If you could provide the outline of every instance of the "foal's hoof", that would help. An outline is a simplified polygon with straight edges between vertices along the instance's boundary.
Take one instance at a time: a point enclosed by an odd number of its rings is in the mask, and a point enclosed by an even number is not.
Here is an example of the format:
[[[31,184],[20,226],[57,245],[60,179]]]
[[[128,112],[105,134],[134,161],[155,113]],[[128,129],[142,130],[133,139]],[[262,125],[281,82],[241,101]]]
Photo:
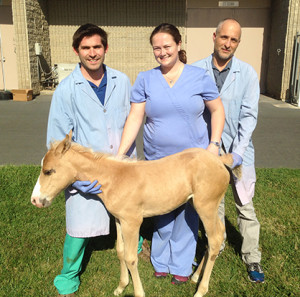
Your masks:
[[[199,279],[199,275],[197,275],[194,273],[191,278],[191,280],[190,278],[191,282],[197,284]]]
[[[119,287],[116,289],[115,288],[114,294],[115,296],[119,296],[121,294],[123,294],[121,293],[125,290]]]

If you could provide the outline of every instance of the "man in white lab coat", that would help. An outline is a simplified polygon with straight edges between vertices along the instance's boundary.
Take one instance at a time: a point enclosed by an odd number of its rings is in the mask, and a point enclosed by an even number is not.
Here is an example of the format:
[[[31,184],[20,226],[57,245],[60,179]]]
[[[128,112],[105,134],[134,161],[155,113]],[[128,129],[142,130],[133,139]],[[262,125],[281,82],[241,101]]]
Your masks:
[[[239,23],[233,19],[225,19],[218,24],[216,31],[213,35],[214,46],[214,50],[213,54],[202,60],[196,62],[192,65],[207,69],[218,87],[225,111],[225,124],[222,136],[222,141],[223,149],[227,152],[233,153],[236,166],[242,164],[242,179],[234,181],[234,193],[238,218],[238,225],[243,240],[241,249],[242,259],[246,264],[250,281],[255,282],[264,282],[264,273],[260,264],[261,258],[261,253],[259,249],[259,241],[260,225],[256,216],[252,200],[254,194],[256,178],[254,148],[251,137],[257,123],[258,107],[258,103],[260,94],[259,81],[255,70],[248,64],[233,56],[240,42],[241,36],[241,28]],[[224,224],[225,222],[225,205],[223,200],[219,209],[219,215]],[[224,242],[221,251],[225,248]]]

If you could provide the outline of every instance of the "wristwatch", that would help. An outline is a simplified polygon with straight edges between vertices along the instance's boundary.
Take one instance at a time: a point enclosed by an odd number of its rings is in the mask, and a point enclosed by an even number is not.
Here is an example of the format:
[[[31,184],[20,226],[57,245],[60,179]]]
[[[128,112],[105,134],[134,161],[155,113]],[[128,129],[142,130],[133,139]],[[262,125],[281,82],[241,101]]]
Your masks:
[[[219,149],[221,145],[220,146],[220,142],[210,141],[210,143],[211,143],[218,147]]]

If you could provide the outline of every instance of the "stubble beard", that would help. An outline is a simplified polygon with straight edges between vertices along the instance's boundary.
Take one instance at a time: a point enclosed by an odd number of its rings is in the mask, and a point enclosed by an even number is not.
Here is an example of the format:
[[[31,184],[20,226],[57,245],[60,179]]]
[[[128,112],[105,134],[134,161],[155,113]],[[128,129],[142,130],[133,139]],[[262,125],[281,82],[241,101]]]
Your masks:
[[[228,54],[223,54],[216,50],[215,49],[214,54],[215,56],[218,60],[223,62],[224,63],[225,63],[231,59],[233,57],[234,53],[235,52],[231,52]]]

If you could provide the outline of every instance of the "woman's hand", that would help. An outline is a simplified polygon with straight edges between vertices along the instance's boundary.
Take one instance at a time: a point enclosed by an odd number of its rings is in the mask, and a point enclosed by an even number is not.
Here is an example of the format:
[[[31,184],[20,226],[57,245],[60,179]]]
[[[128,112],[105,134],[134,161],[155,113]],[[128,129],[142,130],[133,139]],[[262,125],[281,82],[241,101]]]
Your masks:
[[[207,148],[207,150],[214,154],[215,155],[217,155],[218,156],[220,151],[220,147],[212,142],[211,141]]]

